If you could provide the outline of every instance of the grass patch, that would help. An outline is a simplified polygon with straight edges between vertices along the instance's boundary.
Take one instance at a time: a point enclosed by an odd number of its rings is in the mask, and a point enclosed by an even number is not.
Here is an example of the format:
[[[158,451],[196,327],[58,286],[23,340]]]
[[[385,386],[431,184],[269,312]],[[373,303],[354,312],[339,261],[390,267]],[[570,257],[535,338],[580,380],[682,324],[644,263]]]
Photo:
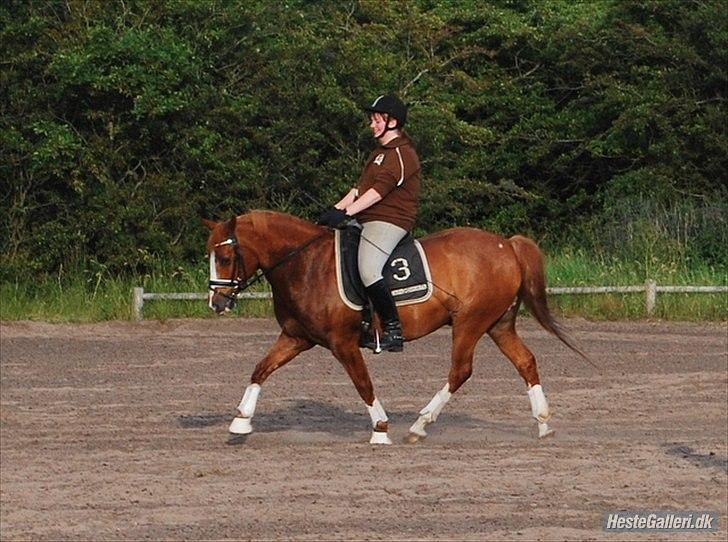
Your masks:
[[[576,295],[563,294],[550,296],[550,305],[554,313],[563,317],[582,317],[595,320],[633,320],[647,318],[644,293],[614,294]],[[658,293],[654,313],[649,318],[684,321],[702,321],[709,320],[720,321],[728,319],[728,301],[725,294],[689,293],[691,294]]]
[[[724,271],[705,264],[694,264],[690,267],[652,261],[646,266],[644,261],[605,260],[587,256],[583,253],[566,251],[548,259],[548,284],[552,287],[605,286],[630,286],[643,285],[648,280],[653,280],[660,286],[686,285],[691,286],[725,286],[728,280]],[[645,293],[602,293],[598,294],[559,294],[549,296],[550,304],[555,313],[568,317],[580,316],[585,318],[609,320],[646,318]],[[728,293],[658,293],[653,318],[672,320],[728,320]]]
[[[147,292],[205,292],[207,283],[207,262],[199,266],[177,267],[160,264],[154,272],[141,276],[111,276],[103,273],[75,272],[35,281],[5,281],[0,284],[0,320],[28,319],[55,322],[90,322],[108,320],[127,320],[132,318],[131,300],[133,287],[140,286]],[[661,285],[725,285],[728,281],[724,270],[706,265],[679,266],[650,261],[648,278],[645,262],[598,259],[579,252],[564,251],[548,258],[548,286],[613,286],[642,285],[649,278]],[[644,293],[628,294],[550,295],[550,303],[555,313],[567,317],[578,316],[591,319],[640,319],[646,317]],[[654,318],[677,320],[728,320],[728,294],[676,294],[658,293]],[[146,300],[143,313],[146,319],[195,318],[215,317],[205,301]],[[273,314],[271,300],[250,300],[240,299],[234,315],[245,317],[269,317]],[[269,284],[255,284],[251,291],[269,291]]]
[[[160,266],[155,272],[141,276],[126,277],[101,276],[78,272],[32,282],[8,281],[0,283],[0,320],[39,320],[53,322],[91,322],[109,320],[132,320],[132,288],[142,286],[146,292],[163,293],[186,292],[205,292],[207,287],[207,269]],[[145,300],[142,317],[161,320],[188,317],[201,318],[215,316],[203,300]],[[237,315],[247,317],[268,317],[273,315],[271,300],[241,300],[235,311]],[[270,289],[267,284],[256,284],[250,291],[265,291]]]

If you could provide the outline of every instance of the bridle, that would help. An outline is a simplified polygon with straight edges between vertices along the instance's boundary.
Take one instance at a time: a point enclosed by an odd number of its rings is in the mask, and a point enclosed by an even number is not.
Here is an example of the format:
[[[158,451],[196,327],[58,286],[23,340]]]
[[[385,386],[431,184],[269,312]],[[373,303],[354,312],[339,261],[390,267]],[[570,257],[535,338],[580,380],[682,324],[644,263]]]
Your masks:
[[[242,277],[245,273],[245,265],[243,253],[234,230],[227,239],[214,245],[210,255],[210,278],[208,282],[209,292],[209,305],[212,309],[212,296],[218,289],[232,289],[231,293],[217,292],[222,296],[234,303],[238,295],[260,280],[274,270],[301,252],[310,245],[328,234],[327,230],[309,240],[286,255],[280,260],[267,269],[260,268],[250,277],[246,281]],[[215,253],[214,249],[219,247],[228,245],[234,247],[235,261],[232,275],[234,278],[225,279],[217,277]]]
[[[214,245],[213,249],[210,253],[210,278],[208,284],[210,293],[209,296],[209,304],[212,309],[212,295],[219,289],[233,289],[231,294],[219,292],[219,294],[234,303],[236,297],[243,289],[248,287],[261,278],[256,274],[255,279],[248,284],[244,284],[240,275],[245,273],[245,267],[243,254],[234,231],[231,236],[227,239]],[[225,279],[217,277],[215,248],[231,245],[234,249],[235,257],[235,262],[233,272],[233,278]]]

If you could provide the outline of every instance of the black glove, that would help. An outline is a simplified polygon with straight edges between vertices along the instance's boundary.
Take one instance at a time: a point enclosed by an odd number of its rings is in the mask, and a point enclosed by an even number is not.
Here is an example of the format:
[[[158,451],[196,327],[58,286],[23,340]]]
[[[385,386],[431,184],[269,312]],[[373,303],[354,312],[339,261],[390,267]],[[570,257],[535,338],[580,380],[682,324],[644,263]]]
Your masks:
[[[332,207],[321,214],[317,222],[317,224],[331,227],[336,228],[340,226],[350,218],[346,213],[346,212],[338,208]]]

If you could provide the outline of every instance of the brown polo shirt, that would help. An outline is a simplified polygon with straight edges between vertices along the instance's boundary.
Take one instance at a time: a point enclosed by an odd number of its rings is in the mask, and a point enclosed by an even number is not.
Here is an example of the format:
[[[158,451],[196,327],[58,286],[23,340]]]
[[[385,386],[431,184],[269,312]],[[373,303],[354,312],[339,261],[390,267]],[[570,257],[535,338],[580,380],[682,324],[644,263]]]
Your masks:
[[[409,231],[414,225],[417,213],[420,189],[420,163],[411,139],[405,133],[384,145],[380,145],[370,154],[357,184],[358,195],[362,195],[372,187],[383,199],[355,216],[359,222],[382,221],[390,223]]]

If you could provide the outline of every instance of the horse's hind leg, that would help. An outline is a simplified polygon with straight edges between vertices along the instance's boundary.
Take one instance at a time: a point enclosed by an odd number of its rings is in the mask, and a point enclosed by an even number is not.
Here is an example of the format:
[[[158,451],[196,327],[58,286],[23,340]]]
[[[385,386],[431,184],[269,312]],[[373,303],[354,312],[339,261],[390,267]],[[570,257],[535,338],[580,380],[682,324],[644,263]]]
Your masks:
[[[344,367],[366,405],[372,422],[373,429],[370,444],[392,444],[388,436],[388,417],[380,402],[375,396],[370,376],[366,364],[355,339],[353,342],[340,345],[332,345],[332,352]]]
[[[532,352],[525,346],[515,329],[516,306],[508,312],[489,330],[489,334],[501,351],[513,364],[526,383],[531,407],[532,415],[538,423],[539,433],[539,439],[553,434],[553,430],[549,428],[547,422],[551,416],[548,404],[541,385],[535,358]]]
[[[431,400],[420,412],[420,416],[410,428],[410,432],[406,440],[412,444],[426,437],[425,426],[435,421],[450,398],[471,376],[475,349],[477,342],[485,332],[487,326],[482,322],[474,321],[469,324],[458,322],[453,325],[453,341],[451,367],[448,377],[448,381],[442,389],[435,394]]]
[[[247,386],[244,395],[237,408],[236,415],[229,428],[230,433],[238,435],[244,435],[252,432],[251,419],[254,413],[262,383],[277,369],[285,364],[300,353],[311,348],[314,344],[305,339],[292,337],[282,332],[281,334],[263,359],[257,364],[251,377],[251,384]]]

